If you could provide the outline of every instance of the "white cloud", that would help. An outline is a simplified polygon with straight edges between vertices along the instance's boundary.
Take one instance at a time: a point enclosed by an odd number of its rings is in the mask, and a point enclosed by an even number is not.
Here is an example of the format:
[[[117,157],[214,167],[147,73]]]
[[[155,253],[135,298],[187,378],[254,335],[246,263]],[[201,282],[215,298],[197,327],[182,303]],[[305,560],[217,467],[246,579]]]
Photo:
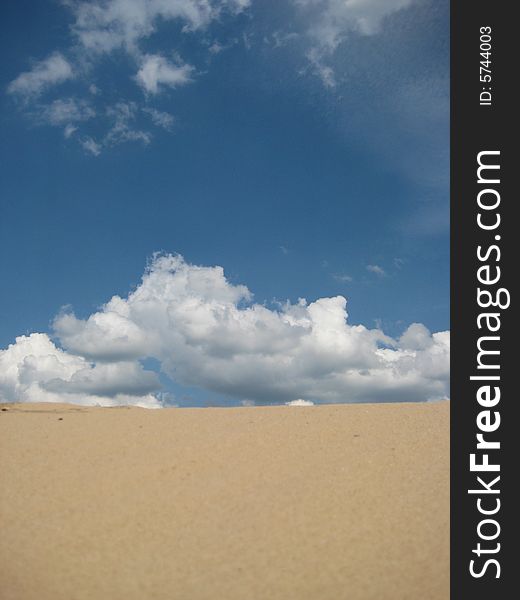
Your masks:
[[[168,131],[171,131],[175,122],[175,118],[170,113],[162,111],[153,108],[147,107],[143,107],[143,112],[149,115],[152,121],[155,125],[164,129]]]
[[[155,95],[167,87],[174,88],[189,83],[195,70],[192,66],[184,63],[178,58],[172,62],[157,52],[144,53],[141,44],[167,22],[178,22],[181,34],[198,31],[205,31],[212,22],[220,20],[224,14],[237,15],[249,7],[250,0],[81,0],[67,1],[61,3],[74,13],[71,29],[76,42],[69,50],[69,54],[74,57],[74,67],[62,53],[55,52],[34,66],[30,71],[22,73],[10,83],[7,89],[9,93],[23,99],[21,106],[27,109],[41,94],[52,86],[77,76],[86,85],[85,94],[104,106],[96,111],[96,116],[101,117],[110,111],[110,104],[107,112],[107,93],[91,81],[87,80],[103,55],[119,50],[124,50],[135,63],[138,72],[132,77],[146,93]],[[27,110],[28,116],[39,116],[40,120],[50,125],[65,125],[64,134],[67,139],[78,129],[72,126],[73,122],[84,121],[94,116],[86,102],[74,101],[61,98],[46,106],[35,106],[36,110]],[[138,141],[147,144],[151,141],[151,133],[133,127],[119,119],[108,132],[96,135],[96,140],[91,135],[75,136],[79,143],[88,153],[98,156],[104,148],[129,141]],[[149,115],[157,126],[172,130],[173,117],[161,111],[150,111]],[[174,56],[175,47],[166,50]],[[206,46],[207,42],[200,36],[199,40]]]
[[[350,275],[344,274],[333,274],[332,276],[336,282],[341,283],[349,283],[353,281],[353,279]]]
[[[414,0],[291,0],[297,11],[297,16],[303,24],[303,31],[308,40],[310,47],[306,53],[312,72],[320,79],[326,88],[334,89],[337,84],[335,72],[331,65],[327,63],[338,47],[343,42],[353,33],[366,36],[373,35],[379,32],[386,18],[390,15],[413,4]]]
[[[210,54],[214,55],[214,56],[219,54],[230,49],[234,46],[240,43],[241,39],[238,37],[233,37],[225,42],[221,42],[217,40],[215,40],[208,46],[208,50]]]
[[[66,98],[64,99],[58,99],[45,106],[41,106],[38,114],[38,118],[41,122],[56,126],[59,126],[71,123],[88,120],[94,117],[96,113],[89,103],[83,100],[79,100],[74,98]]]
[[[341,43],[350,32],[355,32],[365,35],[373,35],[379,31],[385,18],[391,14],[412,4],[413,0],[293,0],[295,5],[302,11],[310,24],[308,32],[322,48],[333,50]]]
[[[88,50],[99,53],[106,53],[122,47],[132,53],[138,52],[138,42],[154,33],[160,21],[179,21],[187,32],[205,28],[224,11],[236,14],[250,6],[250,0],[110,0],[105,1],[81,2],[72,5],[76,19],[73,30],[82,46]]]
[[[150,143],[152,137],[151,133],[133,128],[133,121],[135,121],[137,112],[137,104],[133,102],[119,102],[107,109],[107,116],[113,120],[113,125],[106,135],[103,140],[103,146],[111,146],[130,141],[141,141],[146,145]]]
[[[307,58],[314,72],[321,80],[325,87],[331,89],[336,87],[336,80],[334,70],[329,66],[325,64],[322,53],[318,48],[314,47],[307,52]]]
[[[426,350],[432,346],[433,341],[430,332],[423,324],[413,323],[402,335],[399,340],[400,347],[406,350],[419,351]]]
[[[312,406],[315,404],[311,401],[306,400],[302,399],[298,399],[296,400],[291,401],[284,403],[288,406]]]
[[[384,269],[381,267],[377,265],[371,265],[371,264],[366,267],[368,271],[377,275],[381,277],[385,277],[387,275]]]
[[[222,52],[225,48],[225,46],[224,46],[217,41],[215,41],[210,45],[208,49],[211,54],[218,54]]]
[[[8,85],[7,92],[27,98],[37,96],[50,87],[70,79],[74,76],[73,70],[70,64],[61,53],[55,52],[43,60],[35,64],[33,68],[29,71],[22,73]]]
[[[264,43],[271,45],[274,48],[281,48],[294,41],[299,38],[299,34],[295,32],[274,31],[269,37],[264,37]]]
[[[94,361],[112,362],[133,361],[143,357],[153,357],[159,361],[165,373],[181,384],[200,387],[242,399],[246,398],[258,402],[288,402],[295,398],[312,398],[319,402],[410,401],[439,399],[448,396],[449,358],[449,331],[431,334],[421,325],[412,325],[399,340],[394,340],[378,329],[368,329],[361,325],[350,325],[347,320],[346,299],[341,296],[319,299],[311,303],[301,300],[295,304],[287,303],[276,311],[253,302],[247,287],[228,283],[221,267],[201,267],[188,264],[180,256],[157,256],[145,274],[141,283],[127,298],[113,297],[102,309],[85,320],[78,319],[72,314],[60,314],[55,321],[55,332],[66,350]]]
[[[87,137],[80,140],[81,146],[89,153],[95,156],[99,156],[101,154],[102,146],[91,137]]]
[[[99,156],[104,149],[127,142],[134,141],[139,141],[146,145],[151,142],[152,136],[149,132],[135,128],[134,123],[138,109],[137,103],[131,102],[119,102],[114,105],[107,108],[105,113],[111,122],[110,128],[102,138],[95,140],[91,137],[87,136],[79,140],[82,147],[89,153],[95,156]]]
[[[78,128],[76,126],[69,124],[65,127],[63,134],[64,133],[64,138],[68,139],[76,132]]]
[[[161,86],[166,86],[174,88],[191,82],[191,75],[194,70],[192,66],[185,64],[175,64],[170,62],[161,55],[144,55],[139,71],[136,76],[136,80],[143,90],[152,94],[156,94],[161,90]]]
[[[152,406],[161,405],[157,376],[142,368],[138,360],[149,356],[158,360],[164,373],[179,383],[203,388],[253,402],[275,402],[295,404],[294,398],[311,398],[318,402],[413,401],[441,399],[448,395],[449,361],[449,331],[432,334],[421,324],[412,324],[397,341],[387,336],[380,330],[347,323],[346,299],[341,296],[286,304],[275,310],[253,302],[251,294],[245,286],[230,284],[221,267],[201,267],[188,264],[179,256],[155,256],[137,288],[125,298],[114,296],[103,308],[84,321],[69,313],[62,313],[55,318],[54,331],[63,348],[58,348],[44,333],[18,337],[16,342],[0,353],[0,398],[4,401],[67,401],[88,404],[112,405],[125,403]]]
[[[46,334],[36,333],[27,336],[21,336],[6,349],[0,351],[0,402],[70,402],[78,404],[107,406],[132,405],[154,408],[162,405],[153,392],[159,389],[158,377],[152,372],[144,370],[138,362],[115,362],[108,364],[91,363],[84,358],[64,351],[56,347]]]
[[[147,335],[137,324],[132,321],[125,301],[117,297],[113,297],[103,310],[90,316],[87,321],[80,321],[73,314],[63,313],[57,316],[54,322],[54,330],[66,348],[70,351],[93,360],[112,361],[128,361],[152,354]],[[104,348],[102,344],[102,339],[106,339],[107,343]]]

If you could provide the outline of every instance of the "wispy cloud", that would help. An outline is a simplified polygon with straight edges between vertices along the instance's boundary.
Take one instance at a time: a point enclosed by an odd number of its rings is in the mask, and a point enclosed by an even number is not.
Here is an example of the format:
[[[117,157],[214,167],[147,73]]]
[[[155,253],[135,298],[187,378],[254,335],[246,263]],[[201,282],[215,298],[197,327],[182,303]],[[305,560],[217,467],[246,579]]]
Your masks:
[[[70,124],[68,124],[64,129],[63,133],[65,138],[68,139],[74,135],[78,128],[74,125]]]
[[[134,128],[134,123],[137,112],[137,104],[132,102],[119,102],[107,109],[107,115],[114,123],[103,140],[103,146],[109,146],[131,141],[142,141],[145,145],[151,142],[151,133]]]
[[[350,33],[355,32],[365,35],[373,35],[379,31],[385,18],[397,11],[410,5],[414,0],[359,0],[355,1],[335,0],[293,0],[296,7],[305,14],[306,20],[309,24],[308,34],[315,39],[317,46],[332,51],[340,45]]]
[[[94,156],[99,156],[104,149],[127,142],[140,142],[146,145],[151,142],[152,136],[149,132],[136,128],[135,123],[138,107],[136,103],[132,102],[119,102],[114,105],[107,108],[105,115],[111,123],[111,125],[106,134],[97,140],[90,136],[86,136],[79,139],[80,144],[86,152]]]
[[[313,71],[320,79],[325,87],[331,89],[336,88],[336,80],[333,68],[325,62],[323,55],[319,48],[313,47],[306,54]]]
[[[7,87],[8,94],[21,100],[20,107],[31,115],[40,114],[40,122],[53,126],[65,126],[65,136],[69,138],[79,129],[78,122],[95,118],[98,132],[103,118],[109,111],[115,100],[104,98],[98,86],[89,80],[101,58],[111,58],[115,50],[126,52],[136,69],[129,77],[149,96],[156,96],[168,89],[172,90],[192,82],[195,69],[180,58],[173,47],[144,52],[141,44],[167,22],[176,22],[182,26],[180,36],[195,32],[204,32],[212,22],[223,19],[225,15],[233,17],[249,7],[251,0],[80,0],[62,3],[72,12],[74,21],[71,27],[72,41],[67,51],[53,53],[33,66],[31,70],[21,73]],[[97,156],[107,147],[129,141],[150,142],[151,136],[148,132],[130,127],[120,119],[102,136],[89,133],[75,136],[80,144],[91,154]],[[87,99],[55,98],[43,106],[31,107],[31,103],[56,86],[74,78],[85,87],[89,96],[98,100],[97,109],[88,108]],[[171,132],[173,122],[166,112],[150,107],[148,113],[155,125]],[[144,102],[140,108],[148,108]],[[199,41],[204,42],[203,35]]]
[[[350,275],[341,273],[335,273],[333,274],[332,275],[333,279],[339,283],[349,283],[353,281],[353,279]]]
[[[226,12],[236,14],[250,6],[250,0],[108,0],[104,2],[98,0],[90,2],[82,1],[70,5],[76,18],[72,29],[81,46],[92,53],[108,53],[121,48],[132,54],[139,53],[139,45],[141,41],[155,33],[160,22],[177,21],[183,24],[185,30],[191,32],[203,29]]]
[[[24,72],[19,75],[8,85],[7,89],[8,93],[22,97],[25,101],[38,96],[44,91],[53,86],[73,78],[74,74],[72,66],[66,58],[59,52],[55,52],[42,61],[36,63],[31,70]]]
[[[334,0],[292,0],[301,21],[306,25],[302,33],[308,38],[310,46],[306,54],[313,71],[327,88],[333,88],[337,85],[334,69],[327,60],[332,56],[338,47],[353,33],[366,36],[374,35],[379,32],[385,19],[390,15],[412,4],[413,0],[368,0],[356,1]]]
[[[150,99],[166,98],[178,88],[193,83],[204,74],[210,61],[198,66],[192,56],[189,61],[178,53],[187,35],[210,55],[218,54],[242,41],[245,47],[251,48],[257,43],[301,56],[300,68],[295,71],[317,77],[330,94],[340,96],[346,94],[343,67],[346,61],[337,59],[341,49],[350,38],[376,35],[383,30],[388,18],[413,4],[415,0],[366,0],[351,2],[343,0],[285,0],[284,5],[291,17],[285,30],[274,17],[271,31],[262,29],[261,37],[255,30],[255,15],[251,10],[249,24],[241,31],[234,31],[231,39],[215,39],[211,26],[232,19],[250,7],[251,0],[79,0],[62,4],[72,13],[71,40],[68,49],[53,53],[33,66],[31,70],[20,74],[8,85],[8,93],[22,100],[23,107],[59,84],[74,79],[95,104],[95,118],[74,121],[78,130],[77,140],[89,137],[97,140],[100,147],[107,148],[99,140],[106,108],[118,101],[138,101],[140,109],[149,106]],[[92,81],[102,59],[104,65],[111,63],[114,69],[128,69],[127,78],[144,92],[144,98],[138,99],[130,93],[118,99]],[[166,44],[155,35],[167,24],[178,25],[177,33]],[[152,106],[148,114],[156,125],[168,131],[172,130],[171,125],[152,116],[152,110],[163,112],[162,105]],[[414,94],[408,90],[402,96],[413,103],[423,88]],[[136,141],[145,142],[151,136],[137,135]],[[120,141],[128,141],[133,136],[119,136]],[[122,51],[128,60],[120,61]],[[422,116],[425,110],[414,111]],[[56,126],[50,118],[47,124]],[[430,97],[428,88],[424,96]],[[67,101],[62,95],[58,100]]]
[[[101,144],[97,143],[93,138],[87,136],[87,137],[81,139],[80,144],[88,154],[89,153],[94,156],[98,156],[101,154],[102,148]]]
[[[86,100],[72,98],[56,99],[49,104],[39,106],[35,117],[41,122],[57,126],[67,125],[83,121],[94,118],[96,114],[92,106]]]
[[[233,37],[225,42],[218,41],[220,40],[215,40],[208,46],[208,50],[211,55],[218,55],[227,50],[235,46],[240,43],[240,38],[236,37]]]
[[[141,110],[146,114],[149,115],[152,121],[155,125],[164,129],[168,131],[172,131],[175,121],[174,116],[167,112],[158,110],[150,107],[145,107]]]
[[[380,277],[386,277],[387,275],[386,271],[381,267],[378,265],[374,265],[370,264],[366,267],[369,272],[370,272],[375,274]]]

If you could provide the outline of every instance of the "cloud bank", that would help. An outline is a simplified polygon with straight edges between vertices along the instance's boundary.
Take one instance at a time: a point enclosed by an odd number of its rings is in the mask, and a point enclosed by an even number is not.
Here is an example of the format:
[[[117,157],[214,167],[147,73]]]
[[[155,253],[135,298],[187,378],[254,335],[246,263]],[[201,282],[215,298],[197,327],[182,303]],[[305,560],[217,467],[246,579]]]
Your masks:
[[[246,286],[229,283],[222,268],[190,265],[181,256],[157,255],[149,265],[139,286],[125,298],[115,296],[87,319],[79,319],[71,312],[60,313],[55,319],[53,327],[58,346],[44,333],[22,336],[0,354],[0,400],[5,401],[69,401],[83,404],[161,406],[161,395],[156,374],[143,368],[140,361],[146,358],[156,358],[164,375],[183,385],[195,386],[232,397],[257,403],[319,402],[424,401],[448,397],[449,363],[449,332],[430,333],[424,325],[412,324],[399,339],[390,338],[380,330],[348,324],[347,301],[343,296],[318,299],[310,303],[303,299],[271,308],[255,302]]]

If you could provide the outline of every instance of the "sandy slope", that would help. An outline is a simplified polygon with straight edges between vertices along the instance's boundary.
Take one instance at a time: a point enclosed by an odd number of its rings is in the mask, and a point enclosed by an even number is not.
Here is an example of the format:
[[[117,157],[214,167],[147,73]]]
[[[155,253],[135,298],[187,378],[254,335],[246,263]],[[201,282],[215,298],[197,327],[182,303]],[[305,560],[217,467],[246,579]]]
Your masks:
[[[430,404],[356,405],[222,409],[172,409],[152,411],[133,408],[107,409],[49,405],[5,405],[0,414],[0,532],[0,598],[26,600],[330,600],[447,600],[449,596],[449,403]]]

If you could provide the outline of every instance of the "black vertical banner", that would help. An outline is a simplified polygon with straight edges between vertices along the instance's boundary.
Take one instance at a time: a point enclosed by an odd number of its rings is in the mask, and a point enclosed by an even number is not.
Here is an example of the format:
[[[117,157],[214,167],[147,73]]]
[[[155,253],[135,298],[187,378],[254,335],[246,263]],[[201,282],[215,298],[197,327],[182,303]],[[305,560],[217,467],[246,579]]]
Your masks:
[[[512,287],[519,270],[516,261],[519,254],[514,214],[520,199],[518,191],[513,191],[513,182],[519,178],[513,142],[514,128],[518,128],[518,117],[513,113],[514,91],[518,69],[513,68],[512,57],[518,35],[515,31],[514,3],[506,2],[451,0],[451,327],[452,337],[451,404],[451,596],[453,600],[508,599],[514,596],[515,582],[520,573],[516,558],[518,552],[513,531],[515,514],[519,509],[516,459],[520,456],[513,435],[517,428],[516,405],[520,400],[513,386],[513,339],[516,327],[516,297]]]

